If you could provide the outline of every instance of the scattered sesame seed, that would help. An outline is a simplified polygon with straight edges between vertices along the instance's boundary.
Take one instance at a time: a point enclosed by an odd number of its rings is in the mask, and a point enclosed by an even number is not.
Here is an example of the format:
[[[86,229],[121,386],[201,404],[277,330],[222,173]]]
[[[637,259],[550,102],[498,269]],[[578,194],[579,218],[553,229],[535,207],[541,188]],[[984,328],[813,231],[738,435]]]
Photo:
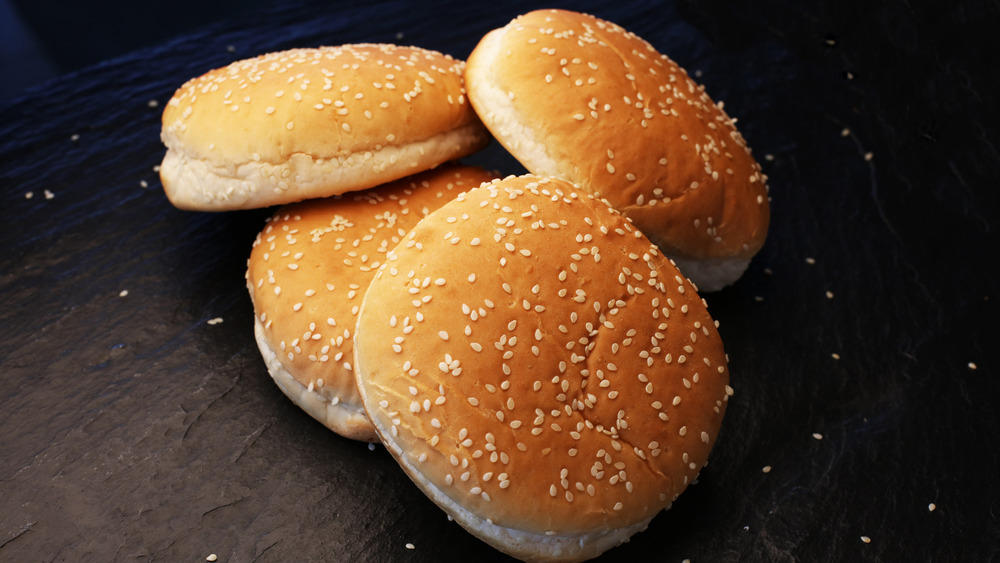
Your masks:
[[[24,194],[25,199],[32,199],[34,195],[32,191],[29,191]]]
[[[832,353],[831,356],[833,359],[838,360],[842,357],[837,353]]]
[[[927,508],[929,512],[933,512],[936,508],[936,504],[934,503],[929,503],[927,507]]]
[[[147,102],[147,106],[151,108],[155,108],[159,106],[159,102],[157,100],[153,99]]]
[[[833,299],[834,295],[831,291],[827,290],[825,293],[826,297],[829,299]]]
[[[864,160],[867,161],[872,161],[873,159],[873,153],[869,151],[864,154]]]
[[[973,362],[969,362],[967,365],[969,370],[977,370],[977,364]]]
[[[211,554],[210,554],[206,557],[206,561],[211,562],[217,561],[217,555],[213,553]]]
[[[127,289],[125,290],[123,290],[119,293],[119,297],[126,297],[128,294],[129,293]]]
[[[78,134],[73,134],[72,136],[71,134],[70,140],[74,142],[78,141],[80,139],[80,135]]]
[[[811,257],[807,257],[805,260],[806,263],[810,265],[814,265],[816,262],[816,260],[815,259]]]
[[[769,465],[762,467],[762,472],[766,474],[770,472],[772,468],[770,465]]]
[[[414,550],[415,549],[415,545],[413,543],[409,543],[409,542],[405,544],[405,548],[410,550]]]
[[[48,200],[52,200],[55,196],[55,194],[49,190],[45,189],[47,190],[44,190],[44,197]]]
[[[871,542],[871,538],[867,536],[861,536],[860,538],[862,542],[866,543],[867,544]]]
[[[210,325],[215,325],[220,324],[223,322],[223,318],[219,317],[215,317],[217,318],[209,319],[206,323]]]
[[[815,440],[821,440],[823,439],[823,435],[819,433],[813,433],[812,436]]]

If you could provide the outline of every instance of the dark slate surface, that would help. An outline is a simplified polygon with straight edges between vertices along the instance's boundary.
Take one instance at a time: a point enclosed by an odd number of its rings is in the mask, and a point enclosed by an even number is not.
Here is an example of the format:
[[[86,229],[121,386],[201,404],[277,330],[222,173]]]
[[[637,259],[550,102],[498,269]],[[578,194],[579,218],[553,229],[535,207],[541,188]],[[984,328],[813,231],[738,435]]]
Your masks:
[[[726,340],[736,391],[720,439],[700,482],[631,542],[604,555],[608,561],[1000,561],[1000,423],[995,336],[997,185],[1000,176],[995,75],[996,3],[760,2],[753,7],[691,2],[589,2],[575,6],[631,28],[687,68],[735,118],[770,177],[774,219],[769,241],[740,283],[706,298]],[[505,558],[467,534],[420,494],[382,448],[340,439],[298,410],[271,383],[252,339],[252,311],[242,278],[251,242],[269,210],[206,214],[178,211],[166,201],[154,169],[165,152],[158,139],[161,106],[185,79],[234,60],[284,48],[367,41],[415,44],[465,58],[481,35],[538,4],[442,2],[415,7],[395,0],[344,6],[302,0],[263,7],[63,77],[0,105],[0,305],[0,561],[199,561],[214,553],[223,561],[501,561]],[[520,168],[495,145],[470,160],[516,174]]]

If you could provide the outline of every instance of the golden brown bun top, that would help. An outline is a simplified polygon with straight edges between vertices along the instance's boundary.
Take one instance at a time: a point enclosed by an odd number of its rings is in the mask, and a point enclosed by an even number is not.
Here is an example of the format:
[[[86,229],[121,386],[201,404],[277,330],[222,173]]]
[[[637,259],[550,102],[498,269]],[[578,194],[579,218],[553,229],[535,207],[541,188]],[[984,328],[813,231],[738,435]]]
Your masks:
[[[522,15],[484,38],[468,58],[466,82],[472,104],[499,141],[523,162],[528,160],[525,137],[512,129],[509,135],[498,130],[511,115],[548,154],[555,170],[528,170],[565,178],[604,198],[627,216],[668,254],[698,259],[753,256],[763,244],[770,219],[765,178],[733,121],[683,69],[644,40],[614,24],[589,15],[563,10],[538,10]]]
[[[572,534],[614,529],[647,519],[671,503],[703,466],[720,427],[729,392],[726,357],[714,322],[695,289],[645,236],[605,203],[563,181],[524,176],[488,183],[453,200],[420,222],[387,259],[366,293],[355,341],[357,375],[365,405],[383,440],[398,447],[423,478],[478,516],[497,525],[538,533]]]
[[[176,135],[179,149],[221,165],[251,161],[282,162],[299,152],[320,159],[343,158],[353,153],[375,151],[424,139],[478,121],[465,98],[462,76],[464,62],[433,50],[384,44],[355,44],[332,47],[298,48],[244,59],[192,79],[179,88],[166,106],[161,120],[166,135]]]
[[[372,189],[326,198],[309,200],[280,207],[268,221],[253,244],[246,274],[256,314],[263,325],[265,334],[283,367],[300,383],[328,399],[361,407],[353,374],[353,337],[357,315],[365,290],[387,254],[419,220],[457,195],[495,177],[481,168],[461,165],[444,165],[435,169]]]

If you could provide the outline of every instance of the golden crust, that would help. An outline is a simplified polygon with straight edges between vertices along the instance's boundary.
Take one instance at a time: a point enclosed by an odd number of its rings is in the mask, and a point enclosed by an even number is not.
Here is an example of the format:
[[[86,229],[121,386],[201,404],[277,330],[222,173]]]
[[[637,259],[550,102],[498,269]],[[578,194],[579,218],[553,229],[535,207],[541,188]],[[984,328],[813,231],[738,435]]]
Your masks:
[[[465,78],[471,102],[495,137],[533,173],[562,177],[607,200],[628,217],[670,256],[691,259],[749,259],[764,245],[769,219],[766,179],[730,117],[673,61],[635,35],[614,24],[589,15],[563,10],[539,10],[522,15],[484,37],[468,58]]]
[[[286,394],[313,416],[338,433],[352,439],[375,441],[376,437],[358,396],[353,373],[353,336],[357,315],[365,290],[387,253],[421,218],[461,193],[495,177],[479,167],[448,164],[369,190],[281,206],[268,221],[253,243],[246,275],[248,288],[255,308],[259,344],[272,376]]]
[[[192,79],[179,88],[162,112],[162,138],[169,151],[160,170],[166,192],[176,206],[191,209],[218,210],[267,206],[372,187],[466,155],[483,147],[489,138],[465,97],[463,77],[464,62],[435,51],[384,44],[357,44],[344,46],[293,49],[242,60]]]
[[[457,198],[422,220],[390,254],[366,293],[355,336],[356,377],[365,407],[384,443],[414,480],[445,510],[472,513],[455,519],[497,548],[522,557],[574,560],[588,552],[590,539],[629,527],[629,535],[672,502],[704,465],[721,423],[729,394],[727,361],[716,327],[692,284],[630,222],[599,200],[562,180],[525,176],[488,183]],[[545,550],[564,538],[556,555]],[[513,544],[502,538],[510,534],[523,538]],[[525,545],[524,535],[538,539]]]

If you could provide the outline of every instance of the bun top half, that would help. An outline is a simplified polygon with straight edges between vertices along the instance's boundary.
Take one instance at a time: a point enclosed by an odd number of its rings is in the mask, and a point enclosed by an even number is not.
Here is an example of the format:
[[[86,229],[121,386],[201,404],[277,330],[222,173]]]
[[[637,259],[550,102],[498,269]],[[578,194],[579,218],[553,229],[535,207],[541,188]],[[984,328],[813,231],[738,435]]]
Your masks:
[[[560,538],[571,542],[643,523],[670,504],[703,467],[719,429],[730,392],[727,361],[716,326],[692,284],[632,224],[604,202],[562,180],[524,176],[495,181],[460,195],[421,221],[388,256],[367,290],[355,334],[356,376],[364,404],[382,440],[414,480],[441,506],[474,515],[458,521],[500,549],[509,548],[481,528],[501,527],[538,538],[538,546]]]
[[[279,206],[256,237],[247,264],[246,281],[255,312],[258,342],[272,376],[286,394],[312,416],[342,436],[362,440],[376,441],[375,433],[364,412],[355,384],[353,344],[356,321],[365,290],[388,253],[420,219],[460,194],[496,177],[480,167],[449,163],[439,167],[367,190]]]
[[[470,54],[465,74],[471,102],[491,132],[531,173],[566,179],[606,200],[628,217],[670,257],[689,260],[750,259],[764,244],[769,222],[769,206],[766,179],[734,122],[679,65],[639,37],[614,24],[589,15],[565,10],[532,11],[487,34]]]
[[[489,137],[467,101],[463,81],[464,62],[433,50],[384,44],[353,44],[331,47],[292,49],[241,60],[191,79],[178,89],[163,111],[161,136],[168,150],[160,170],[166,194],[177,207],[198,210],[226,210],[268,206],[365,189],[424,170],[483,148]]]

